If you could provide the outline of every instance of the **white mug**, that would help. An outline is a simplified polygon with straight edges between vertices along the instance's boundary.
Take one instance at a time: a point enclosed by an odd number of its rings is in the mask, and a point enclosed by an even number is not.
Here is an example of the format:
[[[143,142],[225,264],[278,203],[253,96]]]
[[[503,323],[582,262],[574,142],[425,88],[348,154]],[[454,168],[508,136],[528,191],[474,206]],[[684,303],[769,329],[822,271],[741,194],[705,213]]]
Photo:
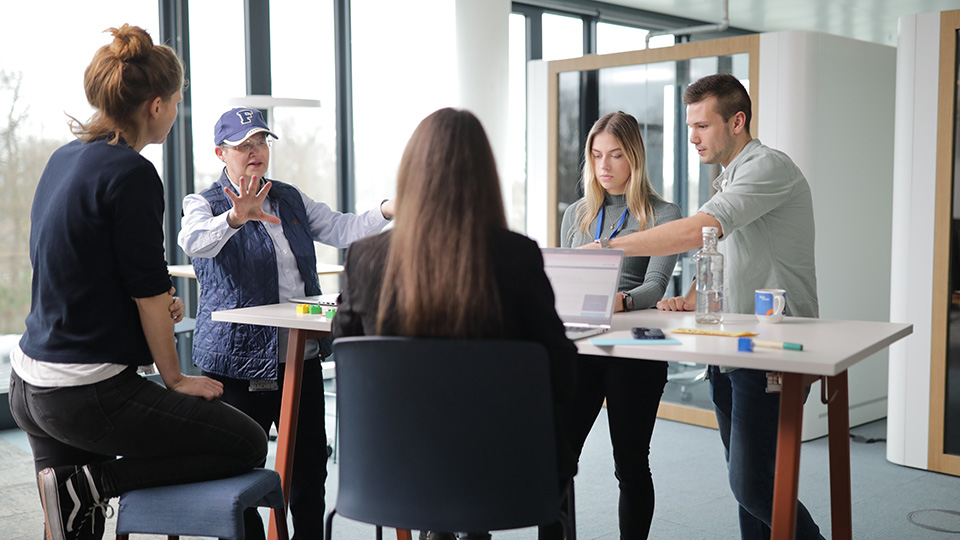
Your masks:
[[[755,291],[755,313],[759,321],[765,323],[778,323],[782,321],[785,311],[785,301],[786,291],[782,289],[759,289]]]

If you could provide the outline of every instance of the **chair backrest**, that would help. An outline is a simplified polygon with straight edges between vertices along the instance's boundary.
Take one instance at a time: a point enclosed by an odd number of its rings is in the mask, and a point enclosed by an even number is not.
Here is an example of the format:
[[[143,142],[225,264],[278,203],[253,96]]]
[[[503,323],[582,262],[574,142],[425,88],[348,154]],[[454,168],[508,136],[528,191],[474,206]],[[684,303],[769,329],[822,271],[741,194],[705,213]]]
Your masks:
[[[355,520],[401,529],[477,532],[550,524],[558,518],[559,490],[550,371],[546,350],[538,343],[517,341],[417,339],[391,337],[340,338],[334,342],[334,357],[337,362],[337,406],[339,413],[339,483],[336,513]]]

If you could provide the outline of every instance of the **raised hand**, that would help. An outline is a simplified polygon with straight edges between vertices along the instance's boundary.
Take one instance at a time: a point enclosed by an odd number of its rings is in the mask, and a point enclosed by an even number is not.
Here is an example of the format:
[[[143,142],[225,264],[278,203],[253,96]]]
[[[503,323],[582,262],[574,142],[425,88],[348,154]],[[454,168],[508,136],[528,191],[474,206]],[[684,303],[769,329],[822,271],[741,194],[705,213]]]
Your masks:
[[[260,183],[258,176],[252,175],[249,182],[242,176],[239,180],[239,194],[234,194],[230,188],[224,188],[225,193],[233,203],[233,208],[228,212],[227,221],[232,228],[237,228],[249,221],[262,221],[277,224],[281,223],[280,219],[263,211],[263,203],[272,185],[269,181],[258,190]]]

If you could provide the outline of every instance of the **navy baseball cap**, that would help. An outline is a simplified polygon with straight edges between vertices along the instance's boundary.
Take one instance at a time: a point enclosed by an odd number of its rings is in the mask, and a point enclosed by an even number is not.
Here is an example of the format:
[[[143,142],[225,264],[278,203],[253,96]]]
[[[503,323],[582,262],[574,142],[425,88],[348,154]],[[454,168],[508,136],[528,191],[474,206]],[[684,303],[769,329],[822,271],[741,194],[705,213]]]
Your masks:
[[[265,122],[259,110],[248,108],[234,108],[224,113],[216,123],[214,139],[217,146],[225,143],[232,146],[238,145],[251,136],[260,132],[264,132],[275,139],[279,139],[269,128]]]

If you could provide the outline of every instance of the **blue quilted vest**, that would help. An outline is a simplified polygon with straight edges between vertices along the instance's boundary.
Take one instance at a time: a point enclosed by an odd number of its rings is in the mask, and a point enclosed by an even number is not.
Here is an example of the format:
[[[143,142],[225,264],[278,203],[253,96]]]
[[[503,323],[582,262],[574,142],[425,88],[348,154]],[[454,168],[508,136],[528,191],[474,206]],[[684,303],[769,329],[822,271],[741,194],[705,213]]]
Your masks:
[[[277,267],[273,242],[264,226],[259,222],[246,222],[223,247],[216,257],[191,259],[199,282],[200,294],[193,345],[193,363],[202,370],[237,379],[276,379],[278,364],[278,330],[274,327],[219,322],[210,319],[213,311],[277,303],[279,301]],[[316,267],[316,258],[305,207],[297,189],[283,182],[274,181],[268,196],[276,210],[305,286],[305,295],[321,294]],[[199,194],[209,202],[214,216],[231,210],[232,203],[222,190],[227,187],[235,191],[224,170],[218,182]],[[322,356],[328,356],[330,351],[329,337],[320,341]]]

